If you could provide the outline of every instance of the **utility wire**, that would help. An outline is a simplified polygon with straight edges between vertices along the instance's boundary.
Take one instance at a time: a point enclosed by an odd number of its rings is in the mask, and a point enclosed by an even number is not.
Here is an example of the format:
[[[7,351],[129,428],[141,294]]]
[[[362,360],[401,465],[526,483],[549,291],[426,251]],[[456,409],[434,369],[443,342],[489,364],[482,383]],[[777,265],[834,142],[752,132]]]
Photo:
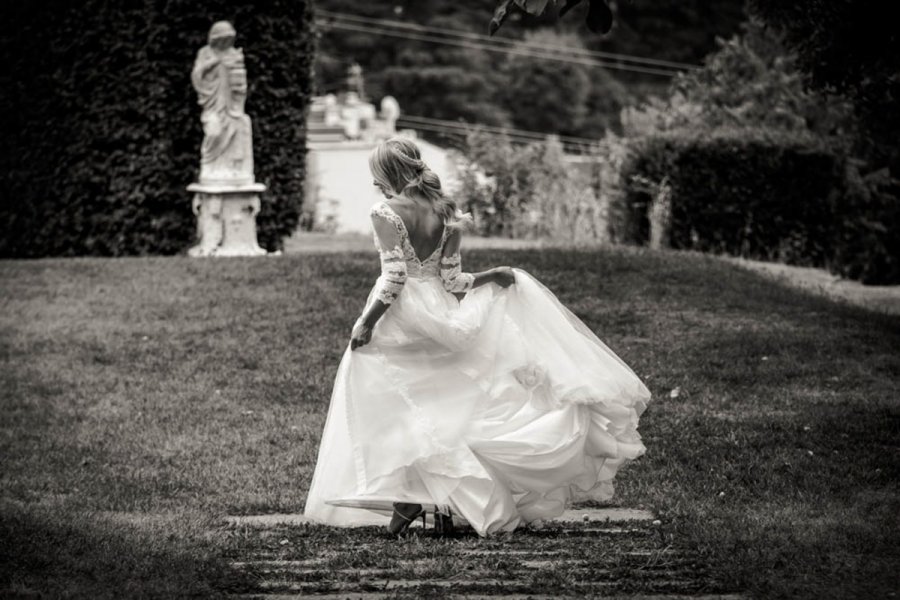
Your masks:
[[[504,44],[531,49],[562,52],[572,55],[580,55],[600,59],[609,59],[671,68],[678,70],[691,70],[701,68],[694,64],[615,53],[591,50],[577,47],[535,42],[523,42],[519,40],[504,38],[497,38],[456,29],[447,29],[394,20],[368,17],[363,16],[316,9],[316,15],[332,19],[338,19],[359,24],[398,28],[446,36],[456,37],[499,46]]]
[[[326,28],[337,29],[373,34],[378,34],[419,41],[443,44],[472,49],[485,50],[528,57],[544,59],[573,64],[579,64],[587,66],[671,77],[680,72],[678,70],[615,64],[586,58],[568,57],[539,50],[526,50],[527,46],[503,48],[477,42],[470,42],[419,34],[411,32],[398,32],[387,29],[343,23],[336,21],[317,21],[318,25]]]
[[[397,119],[412,124],[427,124],[463,130],[476,129],[501,135],[512,135],[531,139],[537,141],[545,140],[552,135],[563,142],[575,144],[587,145],[596,144],[598,140],[591,138],[586,138],[560,135],[552,133],[540,132],[489,125],[408,115],[402,115]]]
[[[410,124],[410,128],[422,131],[429,131],[437,133],[459,136],[464,136],[467,132],[463,130],[439,126],[422,124],[417,123],[415,124]],[[530,138],[525,138],[509,135],[502,136],[501,134],[488,132],[484,131],[485,134],[495,137],[505,137],[511,143],[519,145],[535,144],[538,140]],[[580,149],[583,147],[569,144],[563,142],[563,146],[570,149],[575,148]]]
[[[547,138],[536,139],[531,137],[523,137],[508,133],[504,134],[483,130],[477,127],[471,127],[466,129],[450,127],[421,123],[417,122],[407,123],[398,120],[398,126],[411,129],[429,131],[453,135],[463,137],[471,131],[476,131],[497,138],[504,137],[512,143],[523,144],[530,144],[539,142]]]
[[[473,131],[496,138],[501,138],[513,144],[524,145],[546,142],[549,136],[545,135],[537,137],[519,135],[511,132],[501,132],[484,129],[477,125],[469,125],[465,128],[425,123],[417,121],[413,122],[403,122],[402,118],[396,123],[402,128],[408,128],[420,131],[428,131],[461,138]],[[591,140],[586,143],[582,143],[560,140],[562,146],[568,153],[582,153],[593,154],[600,144],[598,140]]]

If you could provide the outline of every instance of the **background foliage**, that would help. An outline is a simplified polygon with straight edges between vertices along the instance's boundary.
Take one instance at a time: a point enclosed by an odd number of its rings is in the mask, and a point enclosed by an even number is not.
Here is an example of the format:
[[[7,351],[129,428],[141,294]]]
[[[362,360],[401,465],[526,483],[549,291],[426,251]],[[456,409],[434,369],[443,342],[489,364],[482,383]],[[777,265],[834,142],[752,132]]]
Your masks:
[[[310,3],[292,0],[269,0],[253,3],[174,0],[166,3],[89,1],[74,4],[48,0],[6,6],[0,24],[0,51],[7,62],[0,78],[0,110],[7,116],[0,125],[5,148],[0,158],[0,256],[167,254],[182,252],[193,242],[195,223],[185,186],[197,179],[202,135],[196,96],[190,82],[190,67],[214,20],[230,19],[238,31],[237,46],[245,48],[249,80],[247,111],[253,120],[256,178],[267,185],[258,219],[260,244],[273,251],[296,226],[301,202],[304,165],[305,110],[311,90],[311,65],[314,47]]]
[[[796,54],[800,68],[809,75],[807,82],[810,88],[838,93],[850,101],[865,134],[855,138],[858,154],[871,163],[869,170],[877,170],[887,165],[896,179],[900,173],[900,111],[896,110],[900,96],[900,42],[891,3],[856,0],[799,0],[792,2],[780,2],[776,0],[750,0],[749,9],[784,34],[787,46]]]
[[[362,32],[321,32],[316,69],[317,87],[323,91],[341,90],[349,63],[357,62],[364,67],[368,94],[377,101],[388,93],[396,97],[404,114],[506,126],[583,137],[601,137],[608,126],[618,130],[618,112],[622,107],[649,92],[663,93],[669,83],[665,78],[503,54],[472,48],[459,48]],[[743,0],[716,0],[712,2],[665,0],[631,0],[616,3],[617,21],[611,33],[603,37],[588,31],[583,21],[589,3],[585,2],[557,21],[555,8],[538,18],[515,12],[495,37],[570,46],[699,64],[703,56],[715,48],[715,36],[734,32],[744,17]],[[493,6],[480,0],[441,2],[434,0],[380,0],[362,3],[345,0],[318,0],[317,9],[413,23],[433,27],[486,34]]]
[[[562,146],[557,139],[517,146],[505,138],[472,132],[467,138],[465,155],[460,160],[463,166],[457,198],[463,209],[473,213],[480,234],[517,238],[553,240],[574,243],[608,241],[606,215],[598,195],[598,171],[592,163],[575,163],[564,154]]]
[[[642,243],[649,237],[647,211],[651,205],[652,187],[667,178],[672,201],[671,245],[828,268],[833,272],[869,283],[900,283],[900,244],[895,233],[900,225],[900,207],[896,180],[879,155],[865,151],[869,133],[856,97],[835,87],[811,86],[803,61],[788,43],[789,37],[779,29],[754,19],[742,27],[742,34],[720,42],[720,49],[706,58],[703,69],[676,77],[667,96],[623,111],[623,129],[627,139],[602,146],[616,152],[622,169],[606,180],[613,239]]]
[[[667,178],[672,200],[670,235],[672,247],[822,267],[829,262],[834,245],[844,174],[843,157],[825,147],[816,147],[798,136],[757,130],[739,130],[706,135],[678,132],[643,138],[632,146],[632,159],[623,167],[623,178],[628,181],[638,178],[655,182]],[[638,186],[632,186],[626,195],[636,241],[645,241],[648,233],[644,224],[652,196]]]
[[[790,132],[808,133],[828,139],[829,143],[847,146],[849,141],[856,132],[851,103],[841,96],[807,88],[805,74],[798,68],[796,56],[784,44],[782,35],[759,20],[754,19],[742,24],[740,34],[719,41],[719,49],[707,56],[701,69],[677,76],[663,99],[654,98],[640,106],[627,109],[623,115],[625,134],[638,135],[685,128],[713,131],[723,128],[762,128]]]

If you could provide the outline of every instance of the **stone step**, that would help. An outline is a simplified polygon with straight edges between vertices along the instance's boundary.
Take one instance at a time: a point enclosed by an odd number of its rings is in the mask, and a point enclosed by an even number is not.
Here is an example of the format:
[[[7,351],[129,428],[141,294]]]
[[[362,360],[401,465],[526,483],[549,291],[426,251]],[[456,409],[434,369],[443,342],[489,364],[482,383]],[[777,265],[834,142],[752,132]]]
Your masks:
[[[422,558],[393,560],[391,568],[345,568],[336,570],[328,567],[331,562],[331,558],[321,557],[299,560],[273,559],[269,557],[254,560],[234,561],[229,564],[233,569],[252,570],[259,573],[288,572],[299,574],[315,573],[326,569],[331,574],[347,573],[352,574],[384,572],[391,572],[406,568],[424,570],[430,567],[439,568],[443,560],[467,557],[480,557],[493,560],[507,558],[528,569],[539,569],[562,565],[570,568],[592,564],[596,565],[597,561],[573,557],[574,552],[550,551],[546,552],[525,550],[506,550],[499,549],[486,551],[465,551],[458,553],[448,552],[446,556],[439,558]],[[679,552],[667,551],[638,551],[612,554],[610,562],[617,562],[615,558],[624,557],[648,559],[644,568],[652,568],[657,562],[662,567],[680,567],[694,565],[695,561]]]
[[[555,540],[549,537],[543,538],[539,549],[509,547],[502,545],[485,548],[453,545],[442,548],[440,556],[444,558],[465,559],[470,558],[474,559],[483,558],[498,559],[502,558],[521,559],[525,558],[542,559],[555,557],[562,560],[582,558],[578,548],[569,543],[571,536],[562,534]],[[670,559],[684,556],[688,556],[685,550],[670,547],[658,548],[641,547],[647,542],[651,544],[656,541],[654,537],[645,536],[641,538],[630,538],[631,545],[628,550],[610,549],[610,557],[629,557],[635,559]],[[315,564],[326,565],[332,559],[358,551],[362,548],[358,542],[351,544],[340,544],[332,546],[326,551],[316,552],[315,556],[304,559],[311,565]],[[285,550],[279,547],[268,550],[256,550],[244,552],[243,557],[245,563],[286,561],[293,549]],[[634,542],[639,540],[643,543],[635,547]],[[419,558],[426,561],[435,559]]]
[[[491,588],[506,592],[526,593],[534,586],[531,582],[520,579],[492,579],[487,578],[478,580],[442,579],[369,579],[358,582],[297,581],[281,580],[265,580],[258,583],[260,588],[280,593],[313,593],[340,592],[356,594],[361,592],[417,590],[421,588],[437,588],[450,590],[455,594],[464,594],[468,591],[474,591],[478,589]],[[699,585],[696,579],[677,579],[667,578],[659,582],[659,587],[663,587],[668,592],[685,594]],[[568,582],[566,586],[570,588],[614,588],[621,587],[621,582],[616,580],[604,581],[587,581],[581,580]]]
[[[583,522],[587,521],[591,522],[596,521],[616,522],[639,521],[653,521],[657,518],[651,511],[625,508],[575,509],[568,509],[559,517],[551,520],[554,522]]]
[[[411,554],[391,545],[377,528],[350,536],[335,535],[300,514],[255,515],[227,517],[228,524],[249,528],[236,533],[249,544],[246,552],[237,555],[231,566],[249,580],[257,591],[239,597],[284,600],[309,597],[366,599],[431,595],[491,599],[558,598],[560,594],[535,595],[531,589],[552,590],[558,586],[544,577],[565,577],[558,587],[571,597],[595,594],[619,600],[747,600],[739,594],[700,594],[710,583],[701,561],[688,550],[671,547],[671,538],[651,511],[617,508],[571,508],[555,519],[523,527],[520,535],[481,539],[465,527],[459,536],[434,541],[424,538],[420,520],[417,533],[405,541]],[[600,552],[588,557],[579,551],[580,540],[589,537],[600,538]],[[330,542],[321,548],[306,547],[306,536],[317,538],[324,533]],[[416,558],[423,540],[427,555]],[[357,552],[358,559],[346,561],[341,558]],[[625,593],[621,590],[645,590],[641,593]],[[458,567],[459,575],[446,576]]]
[[[710,594],[688,595],[676,593],[674,594],[620,594],[604,596],[604,600],[749,600],[748,596],[737,594]],[[526,593],[518,594],[480,595],[466,595],[466,600],[555,600],[562,597],[558,594],[546,595],[538,595]],[[309,594],[248,594],[234,597],[246,600],[297,600],[311,598]],[[371,592],[355,592],[349,597],[355,600],[382,600],[395,599],[397,593]],[[348,600],[347,593],[324,593],[311,596],[319,600]]]
[[[265,528],[269,528],[281,526],[292,526],[301,525],[313,522],[305,516],[301,514],[265,514],[261,515],[251,515],[225,516],[226,523],[236,526],[244,526]]]
[[[564,528],[560,530],[556,530],[545,532],[554,536],[581,537],[591,535],[622,536],[626,535],[645,536],[654,534],[654,530],[641,528],[603,527],[593,527],[588,524],[585,524],[579,527]],[[532,532],[533,536],[538,537],[542,531]]]
[[[313,566],[278,566],[249,564],[235,568],[251,572],[258,576],[278,576],[302,582],[314,582],[328,584],[338,584],[355,582],[366,583],[374,579],[390,580],[403,572],[427,573],[428,569],[418,564],[399,565],[391,568],[357,568],[325,569]],[[557,568],[565,568],[568,574],[583,574],[587,580],[597,583],[614,576],[621,571],[621,566],[614,569],[601,568],[586,560],[565,562],[538,560],[524,560],[517,563],[518,569],[504,569],[505,575],[517,575],[519,581],[528,582],[534,571]],[[677,574],[684,576],[694,575],[695,562],[682,562],[678,564],[670,563],[637,567],[641,572],[641,580],[667,580]],[[465,571],[465,579],[459,579],[458,582],[473,584],[481,581],[480,577],[490,577],[494,572]]]
[[[564,523],[569,524],[587,522],[611,522],[652,521],[656,518],[651,512],[644,510],[621,508],[588,508],[582,509],[574,508],[567,510],[559,517],[545,521],[549,523]],[[245,526],[267,528],[283,526],[293,526],[316,523],[302,514],[266,514],[264,515],[240,515],[224,517],[227,523],[236,526]],[[415,521],[417,526],[421,522]]]

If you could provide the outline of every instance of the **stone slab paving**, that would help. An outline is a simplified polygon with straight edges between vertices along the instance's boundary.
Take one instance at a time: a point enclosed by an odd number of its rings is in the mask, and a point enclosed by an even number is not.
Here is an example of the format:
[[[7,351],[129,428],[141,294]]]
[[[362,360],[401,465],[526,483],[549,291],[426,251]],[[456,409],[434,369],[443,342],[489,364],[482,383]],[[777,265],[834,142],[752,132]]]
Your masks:
[[[618,595],[604,596],[604,600],[749,600],[748,596],[737,594],[713,594],[691,595],[671,594],[661,595],[657,594],[647,595]],[[381,600],[394,599],[398,596],[394,593],[362,592],[364,593],[331,593],[315,595],[314,598],[321,600]],[[513,594],[502,594],[498,595],[465,595],[466,600],[555,600],[566,596],[555,595]],[[301,598],[309,598],[309,595],[283,594],[249,594],[240,597],[247,600],[297,600]],[[579,596],[569,596],[575,598],[582,598]]]
[[[382,527],[339,529],[317,525],[297,513],[227,517],[227,531],[236,540],[230,565],[246,586],[234,597],[279,600],[302,598],[414,598],[419,597],[507,599],[578,597],[599,597],[626,600],[748,600],[739,593],[706,593],[729,589],[711,582],[702,561],[690,549],[675,547],[671,536],[651,511],[624,508],[572,508],[558,518],[486,539],[478,537],[470,528],[461,528],[446,538],[435,537],[432,528],[411,530],[402,542],[387,534]]]
[[[652,521],[656,518],[651,512],[644,510],[621,508],[588,508],[584,509],[568,509],[559,517],[552,520],[562,522],[610,522],[633,521]],[[306,523],[312,523],[312,521],[302,514],[266,514],[264,515],[230,516],[225,518],[226,522],[232,525],[241,525],[264,528],[285,525],[300,525]]]
[[[597,509],[590,508],[586,509],[571,509],[567,510],[559,517],[552,520],[564,522],[595,521],[613,521],[617,522],[626,521],[652,521],[656,519],[655,515],[649,511],[636,509],[622,508],[607,508]]]
[[[617,594],[613,596],[603,596],[604,600],[749,600],[749,597],[739,594],[704,594],[697,596],[686,596],[682,594],[623,595]],[[353,593],[319,594],[312,596],[318,600],[379,600],[394,599],[398,596],[394,593],[372,592],[355,592]],[[567,596],[540,594],[501,594],[490,596],[477,594],[465,596],[466,600],[554,600]],[[240,597],[247,600],[297,600],[301,598],[310,598],[305,594],[247,594]],[[581,598],[581,596],[568,596],[572,598]]]
[[[364,586],[384,591],[418,591],[424,589],[442,589],[454,594],[459,593],[469,597],[466,592],[468,588],[478,588],[480,592],[485,588],[495,588],[499,591],[517,590],[521,592],[527,592],[531,585],[527,580],[516,578],[500,579],[480,578],[475,581],[470,581],[451,579],[365,579]],[[280,592],[316,592],[322,588],[322,581],[298,582],[288,580],[268,580],[261,583],[259,587],[276,589]],[[616,587],[618,582],[579,581],[568,583],[568,587],[583,588]],[[329,584],[332,590],[348,590],[352,595],[361,582],[342,581]],[[674,579],[667,581],[667,586],[671,588],[681,587],[687,589],[695,583],[688,579],[680,580]],[[661,596],[666,599],[671,596]]]

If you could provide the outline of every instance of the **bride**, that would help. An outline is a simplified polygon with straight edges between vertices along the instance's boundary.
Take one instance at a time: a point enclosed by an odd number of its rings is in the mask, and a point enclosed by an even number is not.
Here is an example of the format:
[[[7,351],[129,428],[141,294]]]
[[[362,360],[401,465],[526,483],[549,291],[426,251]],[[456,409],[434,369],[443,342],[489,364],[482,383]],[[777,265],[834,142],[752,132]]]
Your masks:
[[[481,536],[512,530],[523,524],[559,516],[570,501],[609,500],[614,494],[613,479],[621,465],[646,453],[637,427],[651,394],[637,376],[541,283],[524,270],[504,266],[473,274],[462,270],[460,256],[461,232],[472,218],[441,192],[440,179],[424,164],[413,141],[394,137],[378,145],[369,160],[374,182],[389,200],[376,203],[371,210],[375,244],[381,259],[381,273],[368,297],[338,369],[304,513],[311,520],[338,526],[387,525],[391,533],[403,533],[416,518],[432,517],[437,531],[448,531],[454,518],[467,523]]]

